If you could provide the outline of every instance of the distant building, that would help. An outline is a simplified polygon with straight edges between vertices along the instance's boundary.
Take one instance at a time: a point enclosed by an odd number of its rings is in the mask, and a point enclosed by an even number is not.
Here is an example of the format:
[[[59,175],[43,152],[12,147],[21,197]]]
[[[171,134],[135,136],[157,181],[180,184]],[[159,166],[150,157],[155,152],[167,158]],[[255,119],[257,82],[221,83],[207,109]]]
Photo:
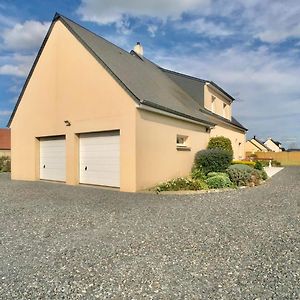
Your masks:
[[[286,150],[283,148],[281,143],[277,141],[275,141],[271,138],[267,139],[264,143],[264,145],[268,147],[272,151],[277,152],[281,152]]]
[[[290,149],[285,150],[288,152],[300,152],[300,148],[292,148]]]
[[[273,151],[269,148],[261,141],[255,136],[251,139],[246,141],[245,148],[246,153],[248,152],[252,153],[259,152],[264,152]]]
[[[3,156],[10,156],[11,148],[11,134],[10,129],[6,128],[0,128],[0,157]]]

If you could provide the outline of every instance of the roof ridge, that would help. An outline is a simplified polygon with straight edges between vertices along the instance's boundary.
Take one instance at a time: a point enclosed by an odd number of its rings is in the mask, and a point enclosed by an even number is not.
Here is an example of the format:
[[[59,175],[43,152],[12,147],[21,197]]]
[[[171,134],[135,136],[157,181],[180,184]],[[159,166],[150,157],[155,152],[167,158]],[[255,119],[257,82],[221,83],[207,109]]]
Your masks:
[[[108,44],[112,45],[120,50],[125,53],[129,55],[130,55],[130,52],[129,52],[117,45],[111,42],[105,38],[98,34],[85,27],[78,23],[63,15],[58,13],[56,13],[53,19],[54,22],[60,18],[65,19],[69,22],[71,22],[77,26],[78,26],[84,30],[87,31],[98,38],[102,39],[102,40]]]
[[[203,82],[210,82],[212,81],[203,79],[193,76],[183,73],[182,73],[175,71],[164,68],[159,66],[160,69],[167,72],[172,73],[176,75],[179,75],[183,77],[187,77],[187,78]]]

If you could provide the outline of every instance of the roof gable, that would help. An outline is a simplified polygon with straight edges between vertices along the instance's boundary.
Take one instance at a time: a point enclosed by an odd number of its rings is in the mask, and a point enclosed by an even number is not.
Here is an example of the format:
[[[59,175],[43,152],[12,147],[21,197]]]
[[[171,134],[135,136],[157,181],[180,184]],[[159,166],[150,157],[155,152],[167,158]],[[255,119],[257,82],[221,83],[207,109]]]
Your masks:
[[[141,108],[147,106],[198,122],[208,126],[214,126],[217,119],[223,122],[223,118],[216,115],[204,109],[204,84],[208,83],[212,85],[228,97],[233,100],[235,99],[213,82],[204,80],[183,74],[164,69],[153,63],[144,57],[140,56],[133,51],[129,53],[101,37],[63,16],[56,14],[44,40],[24,85],[7,126],[10,126],[26,88],[54,26],[57,21],[61,21],[69,31],[85,48],[111,75]],[[225,122],[244,131],[248,130],[235,119],[230,120],[226,120]]]
[[[146,59],[138,57],[129,53],[65,17],[56,14],[40,49],[30,72],[27,78],[14,110],[8,123],[9,127],[22,97],[45,45],[51,33],[53,27],[58,20],[62,22],[68,29],[105,69],[109,72],[137,103],[154,107],[159,107],[160,110],[164,110],[176,115],[176,114],[197,121],[201,122],[210,126],[214,125],[204,113],[199,111],[199,104],[179,86],[160,70],[158,66]]]

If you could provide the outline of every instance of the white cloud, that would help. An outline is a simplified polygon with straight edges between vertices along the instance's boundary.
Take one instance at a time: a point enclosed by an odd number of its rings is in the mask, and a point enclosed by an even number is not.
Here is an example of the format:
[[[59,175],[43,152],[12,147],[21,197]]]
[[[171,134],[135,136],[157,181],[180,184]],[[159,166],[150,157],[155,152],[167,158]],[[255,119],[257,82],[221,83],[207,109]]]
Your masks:
[[[18,23],[11,28],[4,29],[1,35],[2,39],[3,39],[3,43],[2,47],[9,50],[30,50],[35,49],[41,45],[42,41],[45,36],[50,24],[49,22],[42,23],[37,21],[30,20],[23,23],[24,24]]]
[[[123,0],[101,0],[103,1],[95,0],[82,0],[81,4],[77,11],[84,21],[92,21],[101,24],[108,24],[120,22],[124,16],[128,16],[140,18],[145,17],[155,18],[163,20],[172,19],[177,19],[181,17],[182,13],[187,12],[192,12],[206,8],[211,2],[211,0],[154,0],[150,1],[130,0],[125,1]]]
[[[3,63],[4,59],[3,60],[0,56],[0,75],[9,75],[19,77],[26,77],[32,65],[34,57],[33,55],[23,55],[15,54],[10,56],[6,56],[5,59],[6,63]]]
[[[0,116],[10,116],[11,115],[11,111],[9,110],[0,110]]]
[[[151,24],[149,25],[148,25],[147,29],[150,34],[151,37],[155,37],[157,31],[159,27],[157,26],[159,25]]]
[[[22,77],[26,75],[18,66],[10,65],[2,65],[4,66],[0,66],[0,75],[10,75]]]
[[[176,26],[177,29],[182,29],[200,34],[206,36],[214,37],[218,37],[227,36],[232,34],[232,31],[223,24],[222,23],[218,24],[208,21],[204,18],[200,18],[198,19],[186,22],[177,22],[175,26]]]
[[[272,136],[278,140],[295,133],[295,124],[299,124],[300,114],[300,98],[299,85],[300,71],[296,57],[284,56],[272,53],[270,49],[265,46],[255,50],[251,50],[236,46],[223,51],[216,49],[201,49],[194,53],[189,52],[185,53],[177,48],[170,51],[154,50],[149,54],[156,63],[170,69],[214,81],[227,91],[243,101],[236,101],[233,106],[234,110],[234,114],[249,130],[250,135]],[[300,135],[298,132],[297,137],[300,143]]]
[[[121,0],[117,0],[113,1],[109,0],[82,0],[77,12],[84,21],[91,21],[100,24],[122,24],[124,18],[133,17],[138,18],[146,22],[150,18],[158,20],[167,21],[173,20],[181,21],[184,13],[197,18],[199,20],[178,24],[183,29],[213,37],[224,36],[232,34],[238,36],[242,34],[256,38],[268,43],[279,43],[291,38],[300,39],[300,0],[287,0],[283,1],[277,0],[213,0],[154,0],[150,1],[130,0],[125,1]],[[213,20],[220,18],[225,21],[221,23]],[[151,35],[155,34],[151,27],[149,31]],[[212,20],[207,22],[207,17],[212,17]]]

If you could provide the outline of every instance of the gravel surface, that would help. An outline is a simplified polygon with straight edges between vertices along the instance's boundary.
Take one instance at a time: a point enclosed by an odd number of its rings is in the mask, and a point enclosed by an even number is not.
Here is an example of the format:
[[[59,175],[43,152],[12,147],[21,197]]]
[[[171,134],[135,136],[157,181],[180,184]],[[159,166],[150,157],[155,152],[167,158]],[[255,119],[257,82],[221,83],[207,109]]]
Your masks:
[[[286,168],[260,187],[218,193],[182,195],[132,194],[81,186],[74,187],[56,183],[10,181],[7,174],[0,174],[0,299],[195,299],[299,299],[299,232],[300,168]]]

